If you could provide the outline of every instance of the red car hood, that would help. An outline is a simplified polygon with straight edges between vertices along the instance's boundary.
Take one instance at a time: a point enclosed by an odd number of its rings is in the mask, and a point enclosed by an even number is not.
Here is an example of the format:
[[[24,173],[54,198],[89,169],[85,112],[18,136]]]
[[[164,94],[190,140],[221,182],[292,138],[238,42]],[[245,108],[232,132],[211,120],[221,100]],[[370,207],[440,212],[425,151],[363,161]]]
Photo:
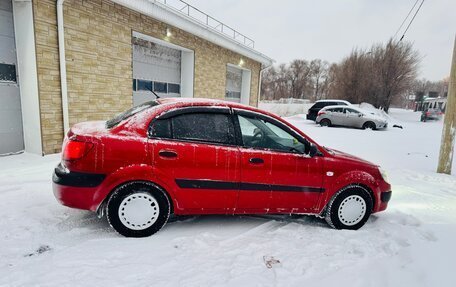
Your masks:
[[[371,165],[373,166],[377,166],[377,165],[371,162],[365,160],[361,158],[354,156],[350,154],[345,153],[341,151],[333,149],[327,149],[337,158],[339,158],[345,160],[349,160],[359,162],[365,164]]]

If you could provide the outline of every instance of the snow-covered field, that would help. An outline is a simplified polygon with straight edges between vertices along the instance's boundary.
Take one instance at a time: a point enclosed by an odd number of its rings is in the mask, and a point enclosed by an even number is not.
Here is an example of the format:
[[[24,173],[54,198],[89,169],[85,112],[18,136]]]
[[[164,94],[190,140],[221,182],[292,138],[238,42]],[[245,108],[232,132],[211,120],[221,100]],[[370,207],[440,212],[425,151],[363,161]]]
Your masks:
[[[98,219],[95,214],[60,206],[53,197],[51,187],[52,170],[59,160],[59,155],[42,157],[26,154],[0,158],[0,286],[239,286],[456,286],[456,176],[435,174],[442,126],[441,122],[419,123],[419,114],[402,110],[391,110],[392,121],[403,125],[404,129],[389,128],[385,131],[369,131],[340,128],[321,128],[297,115],[288,119],[321,144],[351,153],[380,164],[388,171],[393,188],[392,200],[387,211],[373,216],[363,228],[357,231],[339,231],[331,229],[320,219],[311,217],[265,216],[212,216],[181,219],[173,221],[157,234],[149,238],[131,239],[120,237],[108,225],[104,219]],[[271,264],[269,269],[265,263],[269,260]]]

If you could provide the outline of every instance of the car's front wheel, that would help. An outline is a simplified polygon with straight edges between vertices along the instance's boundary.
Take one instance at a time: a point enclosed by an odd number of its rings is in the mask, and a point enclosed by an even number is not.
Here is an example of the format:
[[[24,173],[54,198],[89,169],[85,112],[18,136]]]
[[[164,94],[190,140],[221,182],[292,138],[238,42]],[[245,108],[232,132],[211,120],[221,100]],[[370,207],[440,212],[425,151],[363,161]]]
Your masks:
[[[111,226],[120,234],[127,237],[147,237],[159,231],[166,223],[170,214],[170,204],[167,196],[161,189],[154,185],[142,182],[132,182],[124,185],[115,190],[109,199],[107,206],[107,219]]]
[[[376,124],[373,122],[367,121],[369,122],[364,123],[362,127],[364,129],[368,129],[375,130],[376,128]]]
[[[357,230],[365,224],[371,214],[373,206],[373,201],[371,195],[364,187],[358,186],[350,186],[343,189],[336,194],[330,202],[326,211],[325,219],[330,226],[337,229],[344,229]]]

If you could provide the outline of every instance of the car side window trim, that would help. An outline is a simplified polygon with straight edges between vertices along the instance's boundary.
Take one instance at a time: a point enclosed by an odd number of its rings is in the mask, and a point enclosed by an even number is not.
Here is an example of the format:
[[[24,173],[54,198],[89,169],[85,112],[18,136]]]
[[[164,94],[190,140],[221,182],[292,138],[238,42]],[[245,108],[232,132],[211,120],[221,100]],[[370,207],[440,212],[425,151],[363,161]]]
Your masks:
[[[160,115],[152,120],[149,125],[147,134],[149,139],[157,139],[166,141],[183,142],[221,146],[232,147],[238,146],[238,141],[236,133],[236,129],[235,124],[232,119],[232,116],[228,117],[230,123],[233,127],[235,134],[233,144],[229,143],[224,143],[204,140],[194,139],[179,139],[174,137],[173,132],[173,124],[171,119],[174,117],[185,114],[203,113],[216,114],[231,114],[232,112],[230,108],[226,107],[212,107],[197,106],[193,107],[187,107],[166,112],[164,114]],[[152,135],[152,129],[155,122],[160,120],[170,120],[171,137],[164,137],[156,136]]]
[[[256,150],[269,151],[288,154],[305,155],[305,153],[299,153],[291,151],[286,151],[278,149],[254,147],[245,146],[242,139],[242,134],[239,122],[238,115],[253,118],[257,118],[273,124],[284,130],[296,138],[300,141],[305,145],[310,145],[310,142],[305,138],[289,127],[273,118],[266,115],[260,114],[255,112],[237,109],[233,108],[233,114],[232,112],[235,123],[235,132],[237,140],[239,147]]]

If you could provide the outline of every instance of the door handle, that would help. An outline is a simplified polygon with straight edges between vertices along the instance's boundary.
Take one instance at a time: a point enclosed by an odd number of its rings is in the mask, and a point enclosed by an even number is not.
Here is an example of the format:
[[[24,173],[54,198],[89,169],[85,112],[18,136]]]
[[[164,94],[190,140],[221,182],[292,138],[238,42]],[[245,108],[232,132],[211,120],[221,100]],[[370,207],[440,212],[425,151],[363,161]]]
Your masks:
[[[173,151],[164,150],[160,150],[159,152],[159,156],[166,158],[177,158],[177,153]]]
[[[250,163],[255,164],[260,164],[264,163],[264,160],[260,158],[250,158],[249,161]]]

